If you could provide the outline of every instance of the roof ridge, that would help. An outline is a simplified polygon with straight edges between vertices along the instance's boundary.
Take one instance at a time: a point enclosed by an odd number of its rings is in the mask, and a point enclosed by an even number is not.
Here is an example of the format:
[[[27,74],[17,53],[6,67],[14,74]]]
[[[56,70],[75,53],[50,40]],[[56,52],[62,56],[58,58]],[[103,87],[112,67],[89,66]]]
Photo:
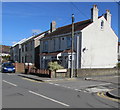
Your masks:
[[[74,23],[75,24],[80,23],[91,20],[92,19],[88,19],[86,20],[81,21]],[[60,27],[57,28],[57,29],[66,27],[72,25],[72,24],[70,24]]]

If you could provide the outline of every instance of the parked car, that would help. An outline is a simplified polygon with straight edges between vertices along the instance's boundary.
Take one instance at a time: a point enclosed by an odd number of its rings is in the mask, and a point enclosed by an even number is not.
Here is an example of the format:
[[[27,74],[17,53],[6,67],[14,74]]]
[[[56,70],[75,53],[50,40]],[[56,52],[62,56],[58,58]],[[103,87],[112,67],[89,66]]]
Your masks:
[[[15,73],[15,67],[12,63],[6,62],[8,63],[3,63],[2,66],[2,70],[1,68],[2,73],[6,73],[10,72]]]

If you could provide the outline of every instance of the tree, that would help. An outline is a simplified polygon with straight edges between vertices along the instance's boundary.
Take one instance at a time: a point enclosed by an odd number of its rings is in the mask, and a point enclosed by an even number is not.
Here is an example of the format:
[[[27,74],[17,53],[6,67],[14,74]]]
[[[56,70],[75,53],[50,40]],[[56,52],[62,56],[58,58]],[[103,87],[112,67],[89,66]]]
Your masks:
[[[65,67],[63,67],[60,65],[59,65],[57,61],[53,62],[49,62],[48,64],[49,70],[54,71],[55,71],[59,69],[63,69]]]

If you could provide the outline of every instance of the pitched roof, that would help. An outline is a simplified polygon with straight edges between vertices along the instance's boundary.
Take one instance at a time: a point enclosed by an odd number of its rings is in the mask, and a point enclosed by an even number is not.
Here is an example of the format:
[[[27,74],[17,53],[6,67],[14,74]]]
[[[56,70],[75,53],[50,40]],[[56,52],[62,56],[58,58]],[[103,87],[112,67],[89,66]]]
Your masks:
[[[39,34],[35,35],[34,35],[25,39],[24,42],[23,42],[20,44],[28,42],[29,40],[34,39],[38,37],[47,32],[49,31],[45,31]]]
[[[68,25],[61,27],[57,28],[56,30],[51,33],[50,33],[44,37],[44,38],[53,36],[67,33],[70,33],[72,29],[72,24],[69,25]],[[83,29],[88,26],[88,25],[92,23],[91,19],[89,19],[87,20],[82,21],[75,23],[74,24],[74,31],[78,31]]]

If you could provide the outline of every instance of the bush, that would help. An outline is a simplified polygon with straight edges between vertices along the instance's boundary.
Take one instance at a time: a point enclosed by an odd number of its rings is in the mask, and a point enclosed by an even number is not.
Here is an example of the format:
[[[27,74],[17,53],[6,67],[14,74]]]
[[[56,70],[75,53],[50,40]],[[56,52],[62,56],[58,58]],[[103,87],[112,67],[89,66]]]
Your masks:
[[[120,68],[120,63],[119,64],[118,62],[117,67]]]
[[[59,69],[63,69],[63,67],[62,66],[57,63],[59,62],[49,62],[48,64],[49,70],[54,71],[55,71]]]

